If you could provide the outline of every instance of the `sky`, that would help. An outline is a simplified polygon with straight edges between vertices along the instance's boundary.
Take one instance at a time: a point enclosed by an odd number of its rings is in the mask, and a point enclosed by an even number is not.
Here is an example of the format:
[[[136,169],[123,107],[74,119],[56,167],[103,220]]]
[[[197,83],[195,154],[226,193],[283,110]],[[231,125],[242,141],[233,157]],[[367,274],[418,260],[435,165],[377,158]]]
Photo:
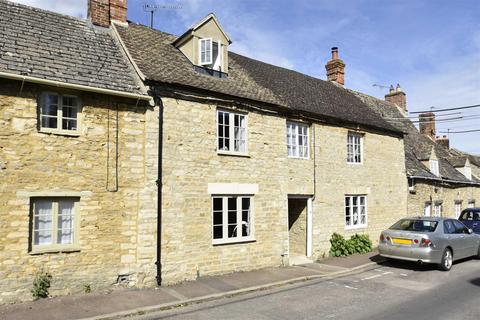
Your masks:
[[[407,97],[408,110],[412,112],[473,105],[480,104],[480,0],[295,0],[128,0],[128,19],[141,24],[150,25],[149,14],[144,11],[143,4],[173,5],[182,7],[178,9],[159,9],[154,16],[154,28],[177,35],[181,34],[209,13],[214,13],[233,42],[229,50],[263,61],[291,69],[322,79],[326,79],[324,64],[331,58],[330,47],[338,46],[340,57],[346,63],[345,87],[381,98],[389,91],[385,86],[400,84]],[[436,117],[437,119],[460,118],[449,121],[437,121],[437,136],[449,131],[480,129],[480,107],[456,111],[462,113]],[[78,17],[86,17],[87,0],[16,0],[14,1]],[[480,154],[480,131],[462,134],[449,134],[451,146],[472,153]]]

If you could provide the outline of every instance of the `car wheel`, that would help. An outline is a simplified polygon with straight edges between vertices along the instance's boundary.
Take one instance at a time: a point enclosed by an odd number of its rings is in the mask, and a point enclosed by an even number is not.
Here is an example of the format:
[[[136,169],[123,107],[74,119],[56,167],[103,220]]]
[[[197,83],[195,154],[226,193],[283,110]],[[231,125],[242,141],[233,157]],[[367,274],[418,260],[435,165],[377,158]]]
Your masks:
[[[440,269],[443,271],[449,271],[451,268],[453,264],[453,256],[452,251],[448,248],[446,248],[443,253],[442,258],[440,265]]]

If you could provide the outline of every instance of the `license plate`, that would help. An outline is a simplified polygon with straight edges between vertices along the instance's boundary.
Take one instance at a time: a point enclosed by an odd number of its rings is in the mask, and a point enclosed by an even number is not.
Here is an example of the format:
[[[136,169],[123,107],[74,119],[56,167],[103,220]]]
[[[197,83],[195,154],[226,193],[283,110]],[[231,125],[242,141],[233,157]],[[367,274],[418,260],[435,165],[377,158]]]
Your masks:
[[[412,244],[412,240],[408,239],[394,238],[392,238],[393,243],[395,244],[410,245]]]

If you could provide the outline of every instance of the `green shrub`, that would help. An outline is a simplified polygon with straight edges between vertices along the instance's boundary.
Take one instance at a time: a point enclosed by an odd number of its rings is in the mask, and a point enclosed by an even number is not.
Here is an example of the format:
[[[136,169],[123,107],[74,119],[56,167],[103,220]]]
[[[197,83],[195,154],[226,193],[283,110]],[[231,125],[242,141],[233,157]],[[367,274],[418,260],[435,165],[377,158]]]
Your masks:
[[[330,240],[331,246],[330,251],[330,255],[334,257],[342,257],[350,255],[356,253],[366,253],[372,251],[372,243],[368,236],[369,235],[360,235],[356,234],[351,237],[351,239],[347,240],[341,235],[333,233]]]
[[[368,236],[369,235],[364,235],[354,234],[349,241],[351,241],[356,253],[364,253],[371,252],[372,250],[372,243]]]
[[[32,295],[35,300],[42,298],[47,298],[49,294],[48,289],[50,288],[52,276],[47,272],[42,271],[36,274],[33,284],[33,288],[31,291]]]

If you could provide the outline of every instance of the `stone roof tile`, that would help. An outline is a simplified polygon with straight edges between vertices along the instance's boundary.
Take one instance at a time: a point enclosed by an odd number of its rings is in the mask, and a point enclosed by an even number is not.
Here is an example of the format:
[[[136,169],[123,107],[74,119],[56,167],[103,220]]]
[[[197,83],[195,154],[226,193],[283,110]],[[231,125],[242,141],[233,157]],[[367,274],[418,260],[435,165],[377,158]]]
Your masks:
[[[0,65],[0,72],[22,75],[72,84],[81,85],[130,93],[140,93],[138,84],[130,65],[108,29],[96,27],[87,21],[7,1],[0,0]]]

